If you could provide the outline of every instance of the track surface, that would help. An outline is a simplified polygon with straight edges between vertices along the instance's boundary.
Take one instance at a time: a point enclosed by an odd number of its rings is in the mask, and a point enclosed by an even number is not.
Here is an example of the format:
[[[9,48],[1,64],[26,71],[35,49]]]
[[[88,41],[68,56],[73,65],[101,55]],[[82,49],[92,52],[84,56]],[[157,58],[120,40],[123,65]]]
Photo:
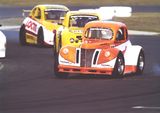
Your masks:
[[[131,36],[131,39],[134,44],[139,44],[143,46],[145,50],[146,60],[146,67],[143,76],[134,76],[130,75],[121,79],[117,79],[105,77],[82,77],[78,76],[65,79],[60,79],[56,78],[53,74],[53,62],[54,60],[52,50],[51,48],[39,48],[35,46],[23,46],[23,47],[18,44],[18,31],[4,31],[8,40],[7,59],[0,59],[0,63],[1,67],[4,66],[0,71],[0,113],[159,113],[160,109],[135,109],[131,107],[137,106],[160,107],[160,58],[160,54],[158,51],[160,48],[159,44],[160,40],[160,37],[155,37]]]
[[[107,77],[100,77],[86,76],[80,77],[82,76],[71,77],[67,79],[59,79],[54,76],[53,63],[54,59],[53,54],[51,48],[39,48],[35,46],[20,46],[18,42],[18,31],[11,30],[9,31],[3,31],[7,37],[8,44],[7,45],[7,59],[0,59],[0,113],[160,113],[160,52],[159,54],[160,46],[159,44],[160,40],[160,36],[130,36],[133,44],[138,44],[143,46],[145,51],[146,59],[146,65],[144,73],[142,76],[137,75],[137,76],[130,75],[126,77],[120,79],[116,79]],[[145,106],[139,109],[132,108],[136,106]]]

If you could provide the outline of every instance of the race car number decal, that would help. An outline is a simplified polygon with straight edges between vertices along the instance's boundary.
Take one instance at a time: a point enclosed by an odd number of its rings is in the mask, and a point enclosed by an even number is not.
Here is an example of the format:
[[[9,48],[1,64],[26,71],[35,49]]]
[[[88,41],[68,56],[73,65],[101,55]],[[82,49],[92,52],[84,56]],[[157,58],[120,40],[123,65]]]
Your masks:
[[[26,23],[26,28],[27,28],[35,33],[36,33],[37,28],[37,24],[34,22],[30,20]]]

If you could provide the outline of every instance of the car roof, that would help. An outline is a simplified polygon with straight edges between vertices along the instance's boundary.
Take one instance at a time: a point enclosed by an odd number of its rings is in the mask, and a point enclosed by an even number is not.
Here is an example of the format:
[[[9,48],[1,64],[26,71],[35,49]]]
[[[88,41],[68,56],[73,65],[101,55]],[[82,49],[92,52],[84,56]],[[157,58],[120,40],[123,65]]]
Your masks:
[[[83,30],[85,30],[91,27],[98,27],[109,28],[117,30],[121,27],[125,27],[126,29],[126,25],[125,24],[121,22],[111,21],[92,21],[90,22],[85,25],[85,29]]]
[[[80,11],[70,11],[66,14],[73,15],[92,15],[99,16],[98,13],[94,12],[90,12]]]
[[[62,5],[54,4],[42,4],[35,6],[38,7],[45,9],[49,9],[62,10],[69,11],[69,10],[66,6]]]

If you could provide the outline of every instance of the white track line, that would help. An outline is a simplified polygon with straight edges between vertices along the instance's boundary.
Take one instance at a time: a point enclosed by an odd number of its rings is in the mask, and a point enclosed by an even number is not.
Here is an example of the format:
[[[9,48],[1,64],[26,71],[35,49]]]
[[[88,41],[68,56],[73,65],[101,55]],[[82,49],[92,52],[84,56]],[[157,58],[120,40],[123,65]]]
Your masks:
[[[130,30],[128,31],[129,35],[140,35],[149,36],[153,36],[160,35],[160,33],[155,32],[141,31]],[[15,29],[18,30],[19,30],[20,26],[2,26],[1,28],[0,26],[0,30],[10,30],[14,29],[15,31]]]
[[[0,26],[0,30],[8,30],[15,29],[19,29],[21,27],[19,26],[2,26],[1,28]]]
[[[131,108],[138,109],[151,109],[160,110],[160,107],[151,107],[147,106],[149,107],[145,106],[135,106]]]
[[[149,36],[160,35],[160,33],[154,32],[142,31],[138,31],[130,30],[127,32],[131,35],[144,35]]]
[[[4,67],[4,66],[0,61],[0,69],[1,71]]]

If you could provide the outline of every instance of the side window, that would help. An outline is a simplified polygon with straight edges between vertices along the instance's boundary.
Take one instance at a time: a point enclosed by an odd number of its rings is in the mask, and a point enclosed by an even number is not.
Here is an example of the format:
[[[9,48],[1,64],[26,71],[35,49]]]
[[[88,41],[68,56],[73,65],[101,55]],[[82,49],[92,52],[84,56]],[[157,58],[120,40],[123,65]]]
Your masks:
[[[37,19],[41,19],[41,12],[40,8],[36,8],[34,9],[33,10],[32,14],[33,16],[32,17]]]
[[[41,19],[41,12],[40,8],[37,8],[35,18],[40,19]]]
[[[120,28],[117,32],[116,36],[116,40],[119,41],[124,40],[125,39],[124,35],[125,37],[124,33],[125,35],[124,31],[125,33],[124,29],[125,30],[124,28]]]
[[[30,15],[34,18],[35,18],[36,8],[33,9],[31,14],[33,15]]]

